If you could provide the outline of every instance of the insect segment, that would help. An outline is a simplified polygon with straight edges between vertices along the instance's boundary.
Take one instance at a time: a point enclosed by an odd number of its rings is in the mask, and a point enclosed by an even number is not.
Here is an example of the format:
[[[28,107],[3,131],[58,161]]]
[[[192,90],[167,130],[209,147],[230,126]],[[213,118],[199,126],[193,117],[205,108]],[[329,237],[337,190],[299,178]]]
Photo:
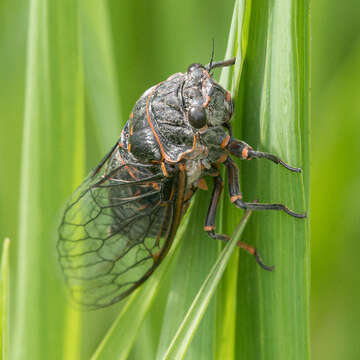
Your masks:
[[[267,204],[244,201],[239,186],[237,166],[229,155],[243,159],[264,158],[280,164],[291,171],[300,173],[300,169],[291,167],[273,155],[253,150],[248,144],[233,137],[230,123],[234,110],[231,94],[214,81],[210,73],[213,68],[232,65],[236,59],[212,63],[205,66],[198,64],[191,64],[185,73],[177,73],[146,91],[136,103],[117,143],[74,193],[70,199],[59,228],[58,252],[61,265],[73,297],[78,302],[90,308],[105,307],[122,299],[132,292],[152,274],[169,250],[181,219],[187,208],[190,200],[197,188],[206,188],[203,177],[208,174],[215,180],[204,229],[211,237],[227,241],[229,236],[215,233],[215,220],[218,203],[223,187],[223,181],[219,173],[219,164],[223,163],[227,169],[230,200],[236,206],[242,209],[265,210],[281,210],[294,217],[302,218],[307,215],[295,213],[282,204]],[[258,263],[267,270],[271,269],[263,264],[255,248],[239,241],[239,246],[255,256]]]

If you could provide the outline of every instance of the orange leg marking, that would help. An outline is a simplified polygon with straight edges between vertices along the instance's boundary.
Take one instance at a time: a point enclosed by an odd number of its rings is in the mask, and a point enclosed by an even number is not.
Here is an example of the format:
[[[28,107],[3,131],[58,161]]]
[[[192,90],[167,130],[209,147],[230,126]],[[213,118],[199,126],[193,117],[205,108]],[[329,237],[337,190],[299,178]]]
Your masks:
[[[204,226],[204,230],[207,231],[211,231],[215,230],[215,226]]]
[[[228,158],[228,154],[225,153],[221,155],[217,161],[217,162],[222,163]]]
[[[228,133],[227,135],[222,142],[220,146],[222,149],[226,147],[228,144],[230,139],[230,135]]]
[[[243,159],[247,159],[248,157],[248,148],[246,147],[244,147],[242,151],[242,157]]]
[[[230,200],[232,203],[239,199],[241,200],[242,199],[242,195],[238,194],[240,195],[237,195],[231,196]]]
[[[205,179],[204,178],[200,178],[202,179],[199,179],[196,185],[199,188],[206,191],[208,190],[208,187]]]

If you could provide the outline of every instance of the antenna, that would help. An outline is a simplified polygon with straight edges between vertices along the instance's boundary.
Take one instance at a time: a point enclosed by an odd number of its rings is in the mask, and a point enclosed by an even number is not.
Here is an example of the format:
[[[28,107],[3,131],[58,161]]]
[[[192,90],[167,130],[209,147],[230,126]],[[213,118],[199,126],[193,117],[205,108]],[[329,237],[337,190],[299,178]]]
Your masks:
[[[224,67],[234,65],[236,61],[236,57],[233,58],[228,60],[225,60],[217,62],[212,62],[212,61],[208,64],[205,67],[207,71],[210,71],[215,68],[220,67]]]

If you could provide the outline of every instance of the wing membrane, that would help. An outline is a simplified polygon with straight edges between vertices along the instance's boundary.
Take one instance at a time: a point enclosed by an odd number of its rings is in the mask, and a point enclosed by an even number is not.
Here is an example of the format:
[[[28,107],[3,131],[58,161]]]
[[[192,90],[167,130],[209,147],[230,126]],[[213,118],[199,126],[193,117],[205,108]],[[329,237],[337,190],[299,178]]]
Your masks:
[[[132,163],[126,160],[128,153],[119,146],[113,154],[94,175],[90,175],[73,194],[68,203],[59,231],[58,251],[62,268],[75,301],[90,308],[105,307],[120,300],[129,294],[150,276],[165,254],[170,246],[181,216],[184,186],[178,187],[178,177],[166,178],[162,175],[160,166]]]

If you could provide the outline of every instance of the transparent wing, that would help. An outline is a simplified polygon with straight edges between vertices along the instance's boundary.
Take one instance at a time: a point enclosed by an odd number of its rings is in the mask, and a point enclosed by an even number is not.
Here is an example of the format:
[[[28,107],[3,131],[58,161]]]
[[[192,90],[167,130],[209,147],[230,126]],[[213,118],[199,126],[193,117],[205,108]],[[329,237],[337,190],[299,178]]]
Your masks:
[[[122,151],[118,151],[109,160],[105,162],[96,175],[90,175],[73,194],[68,203],[59,230],[58,248],[60,263],[73,297],[75,301],[90,308],[106,307],[120,300],[129,294],[148,278],[160,262],[170,246],[178,224],[181,213],[176,205],[179,200],[179,191],[176,178],[164,178],[160,167],[125,163],[120,155]]]

